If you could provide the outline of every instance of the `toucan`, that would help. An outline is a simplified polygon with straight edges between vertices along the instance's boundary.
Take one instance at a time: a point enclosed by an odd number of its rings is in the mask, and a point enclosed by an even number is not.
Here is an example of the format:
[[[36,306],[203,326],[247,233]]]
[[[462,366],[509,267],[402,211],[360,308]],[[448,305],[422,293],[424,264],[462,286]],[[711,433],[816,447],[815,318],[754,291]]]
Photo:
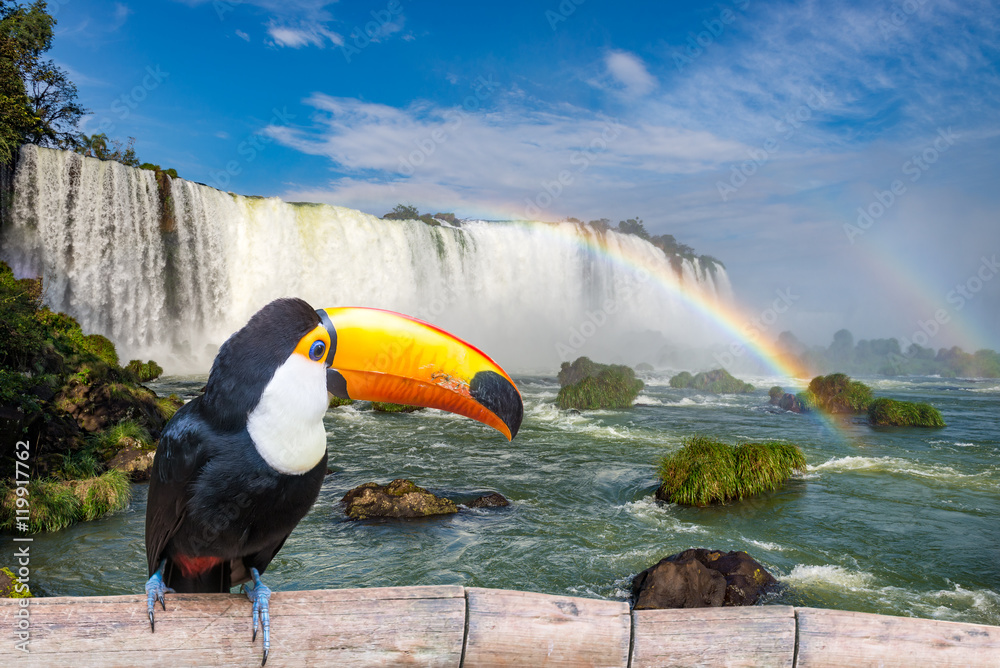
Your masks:
[[[204,393],[179,409],[164,429],[154,457],[148,493],[145,532],[149,579],[146,585],[148,618],[153,632],[155,601],[165,610],[166,592],[227,592],[239,584],[252,603],[253,642],[262,628],[264,666],[270,649],[269,590],[260,577],[297,524],[315,503],[327,470],[327,437],[323,422],[331,394],[341,398],[400,403],[442,409],[478,420],[513,439],[523,418],[522,398],[512,379],[486,354],[443,330],[416,319],[380,309],[347,307],[316,310],[299,298],[282,298],[267,304],[221,346],[212,366]]]

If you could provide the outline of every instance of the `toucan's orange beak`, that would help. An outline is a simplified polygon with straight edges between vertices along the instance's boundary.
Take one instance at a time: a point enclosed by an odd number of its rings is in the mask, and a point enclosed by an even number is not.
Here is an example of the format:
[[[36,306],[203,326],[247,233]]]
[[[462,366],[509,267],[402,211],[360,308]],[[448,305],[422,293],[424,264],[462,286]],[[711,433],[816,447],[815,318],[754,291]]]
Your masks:
[[[511,379],[491,358],[473,346],[428,323],[393,312],[369,308],[345,307],[316,310],[330,334],[331,343],[327,363],[328,391],[341,398],[396,403],[435,408],[472,418],[496,429],[510,439],[516,435],[523,417],[523,406],[520,393]]]

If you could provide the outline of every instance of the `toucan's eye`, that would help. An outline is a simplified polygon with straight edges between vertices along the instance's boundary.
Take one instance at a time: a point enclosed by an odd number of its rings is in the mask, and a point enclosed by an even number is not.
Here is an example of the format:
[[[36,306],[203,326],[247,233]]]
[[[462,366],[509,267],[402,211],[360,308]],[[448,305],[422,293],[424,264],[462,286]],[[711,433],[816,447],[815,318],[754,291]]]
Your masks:
[[[321,340],[317,340],[310,346],[309,357],[313,360],[318,361],[322,358],[326,351],[326,346],[325,342]]]

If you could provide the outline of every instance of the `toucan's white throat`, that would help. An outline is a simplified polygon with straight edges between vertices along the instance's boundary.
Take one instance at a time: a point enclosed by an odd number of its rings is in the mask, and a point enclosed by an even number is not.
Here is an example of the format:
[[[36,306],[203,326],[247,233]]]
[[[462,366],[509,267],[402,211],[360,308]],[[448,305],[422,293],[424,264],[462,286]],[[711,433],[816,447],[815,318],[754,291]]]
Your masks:
[[[264,391],[257,406],[249,413],[247,428],[259,454],[274,469],[285,474],[303,474],[316,466],[326,451],[326,436],[323,419],[328,407],[325,366],[293,353],[276,371]]]

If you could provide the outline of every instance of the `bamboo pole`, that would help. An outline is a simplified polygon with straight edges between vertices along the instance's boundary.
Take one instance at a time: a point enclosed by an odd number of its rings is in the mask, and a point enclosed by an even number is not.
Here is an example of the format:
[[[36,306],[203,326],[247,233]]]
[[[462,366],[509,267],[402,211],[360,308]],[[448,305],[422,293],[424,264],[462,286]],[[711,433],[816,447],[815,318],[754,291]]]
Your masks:
[[[614,666],[640,668],[656,666],[771,666],[813,668],[832,666],[967,666],[973,668],[1000,668],[1000,627],[786,606],[631,611],[625,602],[456,586],[432,586],[275,592],[271,599],[272,646],[267,666],[359,666]],[[0,599],[0,665],[100,667],[147,665],[190,666],[260,666],[261,638],[251,643],[250,604],[242,594],[175,594],[167,596],[167,610],[156,609],[156,633],[150,632],[144,595],[34,598],[25,609],[17,599]],[[28,610],[29,653],[18,650],[16,633],[24,610]]]

